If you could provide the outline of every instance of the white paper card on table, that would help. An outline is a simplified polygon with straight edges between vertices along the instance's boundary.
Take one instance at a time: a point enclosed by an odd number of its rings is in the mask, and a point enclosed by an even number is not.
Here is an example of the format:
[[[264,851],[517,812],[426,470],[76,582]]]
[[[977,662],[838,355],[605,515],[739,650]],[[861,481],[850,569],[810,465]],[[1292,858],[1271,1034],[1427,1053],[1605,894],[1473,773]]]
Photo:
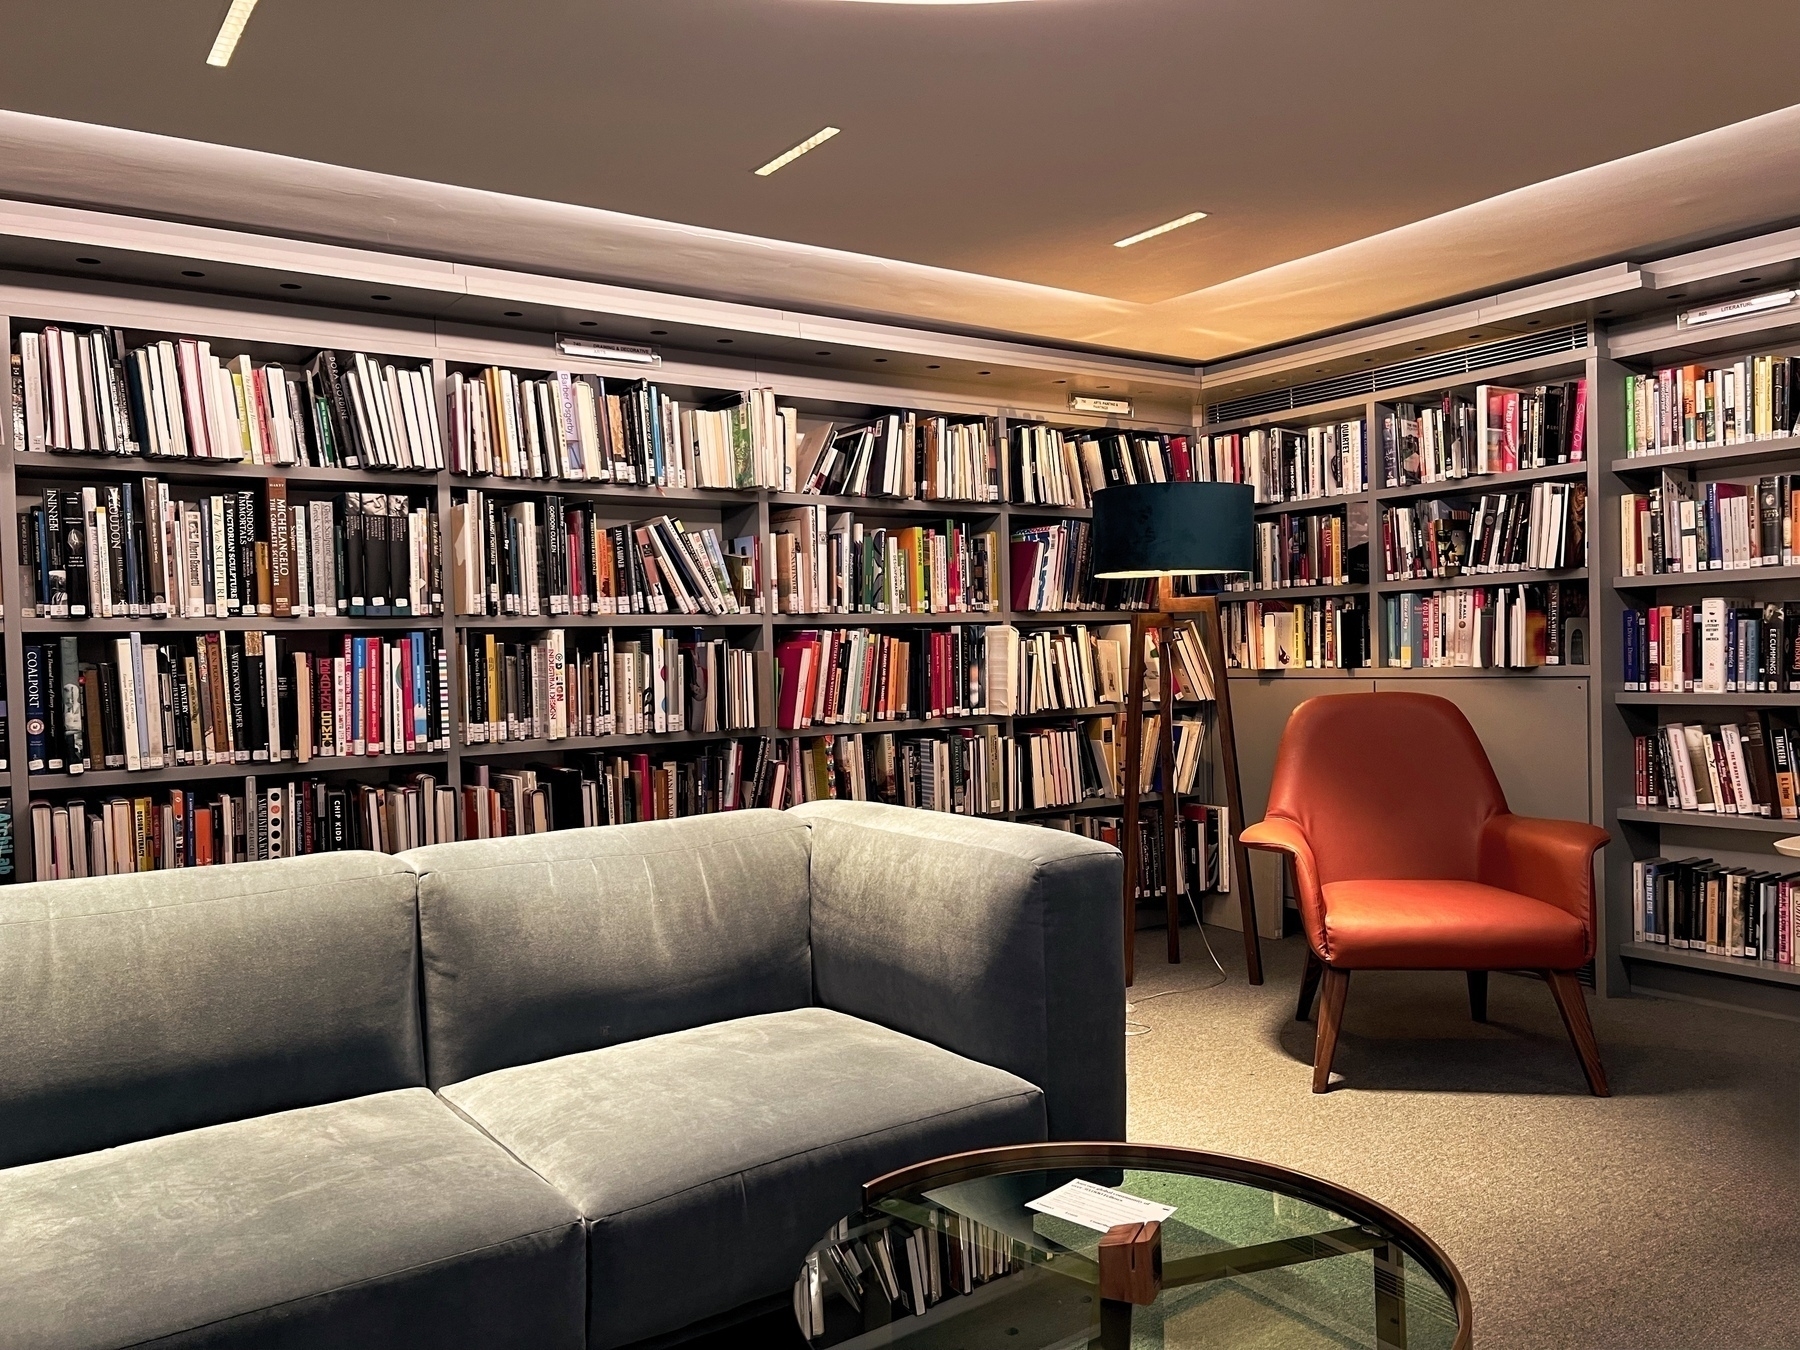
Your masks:
[[[1164,1220],[1176,1212],[1176,1207],[1147,1200],[1116,1190],[1078,1179],[1027,1203],[1025,1207],[1104,1233],[1116,1225]]]

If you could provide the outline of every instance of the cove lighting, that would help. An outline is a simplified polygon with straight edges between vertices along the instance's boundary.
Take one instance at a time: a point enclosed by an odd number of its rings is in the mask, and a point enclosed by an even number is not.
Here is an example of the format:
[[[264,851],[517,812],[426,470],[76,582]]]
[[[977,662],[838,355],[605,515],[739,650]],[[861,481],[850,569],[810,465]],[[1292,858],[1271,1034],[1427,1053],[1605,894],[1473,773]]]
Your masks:
[[[206,59],[207,64],[217,67],[225,67],[229,62],[257,0],[233,0]]]
[[[1196,211],[1115,242],[1114,247],[1125,248],[1207,218],[1207,212]]]
[[[768,176],[839,134],[840,129],[828,126],[754,171],[757,176]]]

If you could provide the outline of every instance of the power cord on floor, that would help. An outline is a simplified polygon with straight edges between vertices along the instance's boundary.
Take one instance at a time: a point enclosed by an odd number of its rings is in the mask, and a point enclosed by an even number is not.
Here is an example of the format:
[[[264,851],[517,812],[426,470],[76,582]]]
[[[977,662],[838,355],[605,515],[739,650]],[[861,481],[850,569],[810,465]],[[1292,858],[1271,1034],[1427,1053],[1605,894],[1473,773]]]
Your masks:
[[[1192,989],[1171,989],[1145,995],[1135,1001],[1128,1001],[1126,1005],[1127,1017],[1125,1035],[1131,1037],[1150,1034],[1152,1028],[1146,1024],[1132,1020],[1129,1015],[1137,1010],[1138,1006],[1142,1003],[1179,993],[1196,992]],[[1216,953],[1212,948],[1194,898],[1191,892],[1186,897],[1195,919],[1197,929],[1207,952],[1222,979],[1227,977]]]

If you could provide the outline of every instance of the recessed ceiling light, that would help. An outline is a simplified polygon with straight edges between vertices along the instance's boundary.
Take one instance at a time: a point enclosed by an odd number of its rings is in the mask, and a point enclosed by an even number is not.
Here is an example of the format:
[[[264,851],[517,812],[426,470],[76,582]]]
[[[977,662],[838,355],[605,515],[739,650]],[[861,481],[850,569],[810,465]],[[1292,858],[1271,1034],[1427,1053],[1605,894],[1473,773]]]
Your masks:
[[[597,321],[587,320],[579,321],[581,326],[598,326]]]
[[[828,356],[832,354],[829,350],[820,350],[815,352],[815,356]]]
[[[1065,379],[1059,379],[1053,382],[1059,385],[1065,385],[1068,381]]]
[[[100,265],[102,260],[90,257],[82,257],[75,260],[79,263],[85,265]]]
[[[297,290],[303,289],[300,283],[280,283],[282,289]]]
[[[753,171],[756,176],[769,176],[775,172],[839,134],[840,129],[832,126],[827,126],[792,148]]]
[[[1527,321],[1527,326],[1537,326],[1541,321],[1533,319],[1535,320]]]
[[[206,58],[206,64],[217,67],[225,67],[229,62],[255,5],[257,0],[232,0],[230,6]]]
[[[932,370],[941,369],[940,365],[935,364],[931,364],[926,367]]]
[[[888,358],[874,358],[875,363],[887,363]]]
[[[650,336],[667,336],[668,330],[657,329],[655,330],[649,330]]]
[[[723,345],[731,345],[734,339],[727,338],[717,338],[716,342]]]
[[[205,276],[203,272],[195,270],[184,270],[182,273],[183,276],[193,278],[201,278]]]
[[[503,317],[523,317],[522,312],[518,311],[503,311]]]
[[[376,301],[387,301],[391,300],[391,296],[386,294],[378,294],[371,294],[370,299]]]
[[[1196,211],[1122,239],[1115,242],[1114,247],[1125,248],[1207,218],[1207,212]]]
[[[985,370],[981,370],[976,373],[981,376],[987,376],[991,374],[991,371]]]
[[[1425,350],[1425,347],[1421,346],[1416,346],[1415,351],[1421,352]]]
[[[1740,284],[1753,284],[1760,281],[1760,277],[1753,276],[1740,279]]]

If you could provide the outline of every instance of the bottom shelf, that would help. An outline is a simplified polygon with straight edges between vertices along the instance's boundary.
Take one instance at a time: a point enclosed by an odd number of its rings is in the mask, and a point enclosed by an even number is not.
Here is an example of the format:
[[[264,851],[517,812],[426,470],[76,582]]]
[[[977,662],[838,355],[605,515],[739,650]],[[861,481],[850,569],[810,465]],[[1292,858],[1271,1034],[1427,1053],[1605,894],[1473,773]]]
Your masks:
[[[1691,949],[1671,948],[1661,944],[1627,942],[1620,945],[1619,954],[1623,959],[1683,968],[1765,983],[1800,988],[1800,967],[1772,962],[1712,955]]]

